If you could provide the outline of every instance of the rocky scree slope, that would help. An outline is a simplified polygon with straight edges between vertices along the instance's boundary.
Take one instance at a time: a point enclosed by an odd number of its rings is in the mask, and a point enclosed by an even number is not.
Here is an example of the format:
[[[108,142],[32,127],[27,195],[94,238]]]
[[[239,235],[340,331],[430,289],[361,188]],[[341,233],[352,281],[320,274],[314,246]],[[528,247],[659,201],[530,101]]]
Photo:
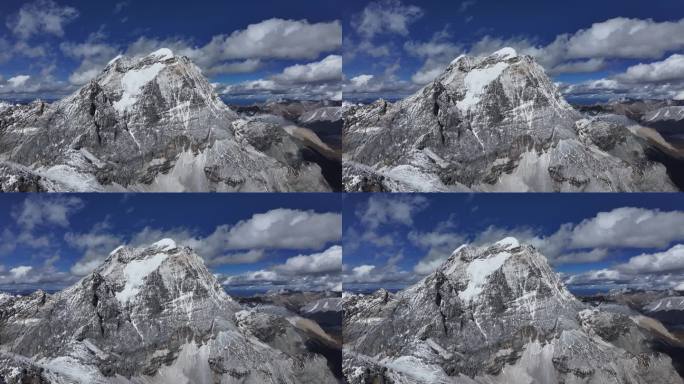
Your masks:
[[[5,106],[0,109],[0,191],[36,190],[41,191],[330,191],[318,165],[303,160],[299,145],[283,130],[266,122],[246,118],[241,119],[219,99],[212,86],[188,57],[175,56],[169,49],[162,49],[140,59],[117,57],[109,63],[100,75],[69,97],[52,104],[37,101],[27,105]]]
[[[583,116],[566,102],[556,87],[532,57],[517,54],[512,48],[505,48],[486,57],[461,56],[455,59],[438,78],[410,97],[393,104],[380,100],[370,105],[349,107],[344,113],[344,168],[343,181],[348,191],[538,191],[671,191],[676,189],[661,164],[648,161],[644,152],[647,142],[619,124]]]
[[[191,249],[177,247],[173,241],[166,239],[147,247],[139,248],[120,247],[112,252],[100,267],[71,287],[51,296],[41,291],[25,297],[5,297],[0,302],[0,376],[8,383],[277,383],[337,383],[322,356],[307,352],[305,348],[306,338],[284,318],[244,310],[226,294],[200,258]]]
[[[344,295],[344,374],[349,383],[454,383],[458,384],[579,383],[683,383],[669,357],[651,350],[649,342],[650,334],[627,315],[615,313],[606,313],[586,307],[570,294],[547,263],[546,258],[531,246],[519,243],[515,238],[507,238],[492,245],[481,247],[462,246],[436,271],[414,285],[395,294],[382,290],[370,295]]]

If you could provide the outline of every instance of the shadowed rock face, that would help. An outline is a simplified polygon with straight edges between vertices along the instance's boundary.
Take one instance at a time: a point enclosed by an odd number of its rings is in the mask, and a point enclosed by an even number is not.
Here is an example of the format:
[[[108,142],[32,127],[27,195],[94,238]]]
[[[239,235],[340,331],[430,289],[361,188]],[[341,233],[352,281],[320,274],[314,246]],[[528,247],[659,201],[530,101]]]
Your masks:
[[[180,382],[205,383],[225,382],[256,383],[337,383],[325,359],[306,350],[308,339],[284,318],[246,311],[228,296],[198,256],[191,249],[178,247],[171,241],[165,240],[147,247],[136,249],[123,247],[114,251],[101,266],[70,288],[52,295],[39,291],[29,296],[4,298],[0,303],[0,374],[9,383],[36,382],[63,383],[123,383],[132,382],[157,383]]]
[[[478,248],[462,246],[436,271],[414,285],[393,295],[383,290],[371,295],[349,295],[344,297],[344,373],[350,383],[383,382],[410,383],[596,383],[612,382],[623,383],[683,383],[672,366],[670,358],[651,349],[649,333],[641,328],[628,316],[616,313],[606,313],[588,309],[568,292],[542,255],[532,247],[509,238],[488,246]]]
[[[345,166],[343,179],[347,190],[440,191],[668,191],[675,189],[661,164],[647,161],[644,152],[645,142],[634,135],[623,125],[609,130],[598,120],[586,120],[566,102],[540,66],[531,57],[518,55],[510,48],[483,58],[462,56],[453,61],[443,74],[412,96],[393,104],[381,100],[367,106],[348,108],[345,114]]]
[[[5,168],[16,168],[15,164],[27,166],[36,177],[40,176],[43,189],[59,191],[115,191],[119,190],[150,191],[330,191],[317,165],[303,161],[296,143],[286,134],[276,133],[276,138],[257,138],[256,142],[235,136],[236,124],[244,130],[263,130],[264,122],[241,119],[219,99],[212,86],[188,58],[175,56],[168,50],[161,50],[138,60],[122,57],[114,59],[100,75],[71,96],[52,104],[36,102],[26,106],[4,106],[0,111],[0,161],[6,164]],[[277,145],[266,154],[257,148],[270,145],[274,140]],[[7,170],[6,177],[16,174]]]

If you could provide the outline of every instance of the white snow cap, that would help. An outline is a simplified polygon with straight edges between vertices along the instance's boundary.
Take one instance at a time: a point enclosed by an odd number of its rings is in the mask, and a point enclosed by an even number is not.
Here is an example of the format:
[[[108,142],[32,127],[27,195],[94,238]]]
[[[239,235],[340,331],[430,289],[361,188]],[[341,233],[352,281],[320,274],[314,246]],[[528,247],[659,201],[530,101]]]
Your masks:
[[[491,56],[499,56],[503,58],[504,59],[508,59],[517,57],[518,55],[517,51],[513,48],[509,47],[505,47],[493,53]]]
[[[495,243],[497,245],[505,248],[508,249],[514,248],[520,246],[520,243],[517,238],[513,237],[507,237]]]
[[[153,56],[158,57],[162,60],[164,60],[169,59],[174,57],[174,55],[173,51],[167,48],[162,48],[152,53],[148,56]]]
[[[158,248],[164,251],[166,251],[177,248],[177,246],[174,240],[167,238],[165,238],[151,245],[151,248]]]

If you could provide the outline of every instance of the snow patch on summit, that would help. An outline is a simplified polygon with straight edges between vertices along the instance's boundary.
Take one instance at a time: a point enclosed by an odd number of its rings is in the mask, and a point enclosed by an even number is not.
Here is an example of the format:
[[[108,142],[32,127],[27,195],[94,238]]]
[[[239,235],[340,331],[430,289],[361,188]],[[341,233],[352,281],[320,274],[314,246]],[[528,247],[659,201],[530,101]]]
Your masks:
[[[459,292],[459,298],[464,301],[470,302],[481,293],[485,284],[486,284],[488,277],[502,266],[511,255],[509,252],[501,252],[491,257],[483,259],[476,259],[471,262],[466,269],[469,279],[468,285],[464,290]]]
[[[168,258],[168,254],[163,253],[159,253],[151,257],[141,260],[136,260],[132,261],[124,267],[125,285],[122,291],[116,293],[116,297],[122,305],[125,305],[129,300],[137,295],[144,280],[148,275],[158,269],[161,264]]]
[[[166,67],[164,64],[159,63],[155,63],[148,67],[127,72],[121,79],[121,84],[123,89],[123,93],[119,101],[116,101],[112,106],[120,113],[122,113],[135,104],[139,96],[142,92],[143,87],[151,81],[158,75],[160,71]]]
[[[485,88],[492,82],[499,77],[504,70],[509,67],[509,64],[504,62],[499,62],[497,63],[485,68],[474,69],[469,72],[464,79],[464,86],[466,93],[463,99],[457,102],[457,105],[460,110],[465,112],[471,109],[480,102],[481,97],[484,93]]]

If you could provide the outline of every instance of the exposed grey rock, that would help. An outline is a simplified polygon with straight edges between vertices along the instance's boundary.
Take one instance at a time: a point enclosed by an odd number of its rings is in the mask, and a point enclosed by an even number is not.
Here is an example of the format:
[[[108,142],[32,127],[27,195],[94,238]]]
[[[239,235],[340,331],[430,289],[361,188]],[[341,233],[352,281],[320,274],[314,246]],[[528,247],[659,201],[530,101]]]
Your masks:
[[[100,267],[73,286],[52,296],[40,291],[26,297],[10,297],[0,301],[0,370],[9,383],[28,381],[58,383],[336,383],[335,379],[322,356],[307,352],[302,346],[306,341],[287,320],[276,316],[262,317],[258,327],[247,330],[238,319],[252,316],[226,294],[200,258],[191,249],[177,247],[172,241],[164,240],[148,247],[136,249],[123,247],[114,251]],[[15,377],[3,372],[20,372]]]
[[[26,106],[13,106],[0,108],[0,160],[24,165],[41,177],[39,183],[46,189],[56,191],[330,191],[318,165],[303,160],[300,151],[277,130],[270,130],[277,137],[255,136],[254,140],[238,140],[235,132],[239,127],[252,128],[252,122],[242,120],[219,99],[212,86],[188,58],[175,56],[169,50],[163,49],[138,60],[120,57],[112,61],[100,75],[71,96],[52,104],[36,102]],[[268,154],[256,149],[263,146],[270,147]]]
[[[585,118],[568,104],[540,66],[531,57],[519,55],[509,47],[484,58],[462,56],[453,61],[443,74],[412,96],[393,104],[380,100],[368,106],[348,106],[344,113],[345,157],[344,178],[346,190],[387,189],[394,191],[460,191],[467,189],[478,191],[671,191],[676,189],[667,175],[664,165],[647,160],[644,152],[646,143],[623,126],[607,126],[599,120]],[[365,180],[370,180],[373,188],[366,187]]]
[[[382,290],[371,295],[344,295],[344,373],[350,383],[384,382],[391,383],[623,383],[683,383],[669,357],[652,350],[649,343],[652,336],[627,315],[588,309],[569,292],[549,266],[545,257],[532,247],[509,237],[494,244],[478,248],[462,246],[436,271],[414,285],[394,295]]]

